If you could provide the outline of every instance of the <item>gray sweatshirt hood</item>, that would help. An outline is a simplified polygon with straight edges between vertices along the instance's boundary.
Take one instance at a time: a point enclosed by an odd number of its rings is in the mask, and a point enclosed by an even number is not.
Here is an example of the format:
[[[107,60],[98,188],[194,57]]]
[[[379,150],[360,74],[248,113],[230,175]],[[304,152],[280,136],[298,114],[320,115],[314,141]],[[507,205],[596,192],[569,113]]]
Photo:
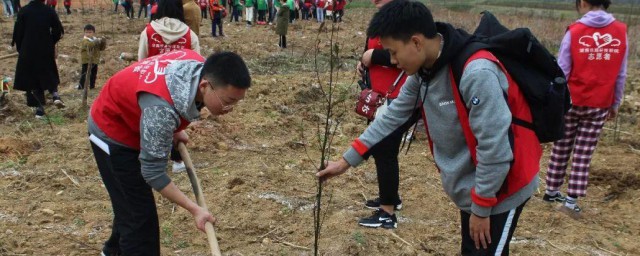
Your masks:
[[[604,27],[612,23],[615,19],[612,15],[603,10],[598,10],[594,11],[590,11],[584,15],[580,20],[579,18],[579,22],[591,27],[595,27],[597,28]]]
[[[166,79],[167,86],[177,112],[182,117],[187,121],[192,122],[200,118],[200,113],[195,103],[195,98],[200,80],[200,75],[204,64],[194,60],[183,60],[181,61],[177,61],[167,66]]]

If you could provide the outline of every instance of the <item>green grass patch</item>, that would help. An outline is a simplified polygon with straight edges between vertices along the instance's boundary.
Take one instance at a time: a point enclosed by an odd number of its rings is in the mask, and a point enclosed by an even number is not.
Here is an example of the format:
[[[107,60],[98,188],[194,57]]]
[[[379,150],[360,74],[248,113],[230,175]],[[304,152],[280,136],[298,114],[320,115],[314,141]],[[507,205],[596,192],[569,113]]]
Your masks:
[[[356,232],[352,234],[352,238],[358,245],[362,246],[366,245],[366,240],[364,234],[358,231],[356,231]]]

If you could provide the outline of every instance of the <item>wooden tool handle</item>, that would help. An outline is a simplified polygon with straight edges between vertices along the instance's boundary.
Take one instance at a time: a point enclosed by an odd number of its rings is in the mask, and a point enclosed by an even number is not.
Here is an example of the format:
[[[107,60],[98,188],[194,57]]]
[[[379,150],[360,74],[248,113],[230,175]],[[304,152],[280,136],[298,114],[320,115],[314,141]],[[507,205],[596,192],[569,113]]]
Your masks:
[[[183,160],[185,164],[188,175],[191,182],[196,199],[198,205],[208,211],[208,209],[204,197],[202,193],[201,186],[191,159],[186,147],[181,141],[178,145],[178,149]],[[205,229],[212,255],[217,256],[221,256],[221,254],[213,225],[209,222],[205,222]]]

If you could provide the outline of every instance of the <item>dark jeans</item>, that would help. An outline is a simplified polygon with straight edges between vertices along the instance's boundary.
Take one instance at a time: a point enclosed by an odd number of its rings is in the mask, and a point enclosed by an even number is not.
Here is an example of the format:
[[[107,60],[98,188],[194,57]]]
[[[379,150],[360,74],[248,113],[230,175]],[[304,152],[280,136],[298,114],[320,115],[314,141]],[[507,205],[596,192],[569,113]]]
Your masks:
[[[110,156],[93,143],[91,143],[92,148],[99,171],[112,203],[114,216],[111,236],[105,243],[103,251],[108,252],[117,252],[121,255],[160,255],[159,230],[159,224],[154,197],[151,187],[146,183],[141,174],[141,166],[138,159],[139,151],[113,144],[108,144]]]
[[[461,255],[466,256],[502,255],[507,256],[509,255],[509,244],[516,228],[519,217],[528,199],[518,207],[507,212],[490,216],[490,224],[491,244],[488,244],[488,249],[476,249],[475,244],[470,235],[469,226],[469,222],[470,214],[460,210],[461,218],[461,233],[462,237],[461,250]]]
[[[268,21],[269,23],[273,22],[276,12],[275,14],[275,9],[276,8],[272,7],[268,9]]]
[[[144,11],[145,16],[144,16],[146,19],[147,15],[148,15],[146,6],[141,3],[139,9],[138,14],[138,18],[142,17],[141,16],[142,11]]]
[[[98,65],[96,64],[91,64],[90,77],[90,83],[89,88],[93,89],[95,86],[96,78],[98,69]],[[81,76],[79,84],[81,86],[78,88],[84,88],[85,83],[89,64],[82,64],[82,69]]]
[[[290,10],[289,21],[291,24],[296,17],[296,14],[297,12],[293,10]]]
[[[207,19],[208,15],[208,12],[206,8],[205,9],[201,9],[201,14],[202,18]]]
[[[286,48],[286,35],[282,35],[281,34],[279,43],[278,45],[282,48]]]
[[[68,15],[71,14],[70,8],[71,7],[66,5],[64,6],[66,10],[66,14]]]
[[[266,18],[266,10],[258,10],[258,21],[267,21],[265,20]]]
[[[218,27],[220,31],[219,35],[222,36],[224,35],[223,30],[223,26],[222,21],[221,14],[217,14],[214,16],[216,16],[212,21],[212,36],[217,36],[216,33],[216,27]]]
[[[233,6],[232,9],[232,15],[230,15],[230,22],[231,22],[235,19],[236,22],[238,22],[239,15],[239,11],[237,7],[235,6]]]
[[[133,4],[128,4],[126,5],[125,6],[125,13],[127,17],[133,19],[134,17],[134,9],[132,5]]]
[[[115,13],[116,11],[116,14],[118,9],[119,3],[117,2],[113,5],[115,5],[114,10]]]

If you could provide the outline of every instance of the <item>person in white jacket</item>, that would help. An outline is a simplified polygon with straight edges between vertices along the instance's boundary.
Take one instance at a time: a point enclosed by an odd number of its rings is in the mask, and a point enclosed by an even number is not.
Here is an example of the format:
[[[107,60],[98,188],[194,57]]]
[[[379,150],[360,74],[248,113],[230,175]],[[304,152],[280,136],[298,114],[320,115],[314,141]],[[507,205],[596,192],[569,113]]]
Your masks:
[[[197,34],[190,29],[184,22],[184,14],[181,0],[167,0],[158,2],[158,8],[153,20],[145,28],[140,35],[138,54],[138,60],[139,60],[159,54],[175,50],[184,49],[191,49],[200,54],[200,47]]]

